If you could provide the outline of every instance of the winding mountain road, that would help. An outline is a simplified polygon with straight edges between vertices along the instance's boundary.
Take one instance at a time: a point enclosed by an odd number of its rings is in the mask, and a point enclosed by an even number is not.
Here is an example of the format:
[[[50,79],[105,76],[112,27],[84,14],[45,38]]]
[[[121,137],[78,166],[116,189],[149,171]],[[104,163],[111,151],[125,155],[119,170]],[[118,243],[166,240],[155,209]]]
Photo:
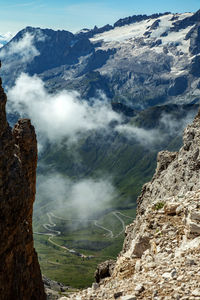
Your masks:
[[[34,234],[41,235],[49,236],[48,241],[52,244],[58,247],[71,253],[79,256],[83,258],[87,257],[83,254],[77,252],[73,249],[71,249],[65,246],[62,246],[53,241],[53,237],[61,235],[61,231],[52,229],[56,227],[56,223],[53,222],[52,218],[53,218],[65,221],[80,220],[82,219],[66,219],[59,216],[57,216],[52,212],[48,212],[47,215],[49,222],[42,225],[49,233],[47,232],[34,232]],[[115,211],[111,213],[114,216],[118,219],[122,226],[122,230],[116,235],[114,235],[112,230],[107,228],[100,224],[99,224],[97,220],[91,219],[87,219],[90,221],[94,221],[94,225],[99,228],[107,232],[107,237],[111,238],[111,239],[119,237],[122,233],[124,233],[126,225],[122,218],[118,215],[120,215],[124,217],[132,219],[132,218],[118,211]]]
[[[54,233],[55,234],[54,236],[60,235],[62,233],[59,231],[51,229],[57,226],[56,225],[52,220],[52,213],[49,213],[48,211],[47,215],[49,220],[49,223],[47,224],[43,224],[43,227],[47,230],[52,232],[50,233]]]
[[[56,230],[53,230],[52,227],[56,227],[56,225],[52,220],[52,213],[48,212],[47,214],[49,221],[49,223],[45,224],[43,224],[43,227],[48,231],[50,231],[50,233],[44,233],[38,232],[34,232],[34,234],[41,235],[49,236],[48,241],[54,245],[62,249],[66,250],[70,252],[73,249],[70,249],[64,246],[62,246],[58,244],[53,241],[52,242],[52,238],[61,234],[61,232]]]
[[[95,220],[94,223],[95,226],[99,228],[104,230],[104,231],[108,232],[107,238],[108,237],[113,238],[114,237],[113,232],[112,230],[108,229],[101,225],[97,223],[97,220]]]
[[[125,224],[123,220],[123,218],[122,220],[120,216],[117,215],[121,213],[117,211],[112,213],[119,221],[120,221],[122,225],[122,230],[114,237],[116,238],[122,234],[123,233],[124,233],[126,225]]]

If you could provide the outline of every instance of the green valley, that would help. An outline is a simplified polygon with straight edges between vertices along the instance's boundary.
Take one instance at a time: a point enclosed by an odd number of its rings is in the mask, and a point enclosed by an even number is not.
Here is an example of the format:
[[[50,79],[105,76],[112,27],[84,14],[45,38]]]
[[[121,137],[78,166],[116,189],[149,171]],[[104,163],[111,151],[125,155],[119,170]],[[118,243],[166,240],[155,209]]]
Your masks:
[[[58,144],[48,144],[39,159],[38,174],[38,192],[34,210],[34,233],[35,244],[43,274],[52,279],[76,288],[82,288],[91,284],[97,264],[108,259],[114,259],[121,250],[124,237],[125,226],[133,221],[136,211],[136,201],[143,184],[151,179],[155,169],[157,152],[164,149],[173,150],[178,150],[182,143],[180,135],[184,126],[184,122],[190,115],[194,116],[197,106],[167,106],[154,107],[130,117],[126,116],[126,120],[124,124],[127,128],[138,128],[144,130],[140,132],[156,138],[148,140],[147,136],[139,138],[126,132],[117,132],[113,123],[107,131],[100,130],[92,131],[85,134],[75,143],[68,143],[67,138]],[[84,183],[83,194],[79,196],[78,203],[73,197],[77,196],[70,189],[80,183]],[[174,121],[174,128],[170,128],[161,121],[164,115]],[[110,193],[108,201],[104,201],[106,185],[113,188]],[[103,179],[104,185],[97,190],[98,198],[95,194],[96,184]],[[94,193],[94,200],[88,203],[86,198]],[[89,192],[85,193],[89,181],[90,187]],[[95,201],[101,201],[96,207]],[[43,181],[49,177],[51,181]]]

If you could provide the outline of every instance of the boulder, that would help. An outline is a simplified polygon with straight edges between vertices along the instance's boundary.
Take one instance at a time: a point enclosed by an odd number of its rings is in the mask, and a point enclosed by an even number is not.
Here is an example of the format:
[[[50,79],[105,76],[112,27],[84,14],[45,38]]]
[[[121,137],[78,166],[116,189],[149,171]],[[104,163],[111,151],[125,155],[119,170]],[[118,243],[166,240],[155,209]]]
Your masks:
[[[144,235],[142,236],[139,235],[135,241],[134,242],[133,250],[132,252],[133,256],[136,256],[137,258],[141,258],[144,252],[148,249],[150,249],[151,245],[150,244],[150,237]]]
[[[116,262],[113,260],[109,260],[107,261],[106,261],[98,265],[97,269],[94,276],[95,276],[95,279],[98,284],[102,279],[103,279],[107,277],[111,277],[112,274],[114,269],[115,265]]]
[[[169,203],[167,202],[164,207],[164,211],[166,215],[176,215],[177,209],[180,205],[179,203]]]

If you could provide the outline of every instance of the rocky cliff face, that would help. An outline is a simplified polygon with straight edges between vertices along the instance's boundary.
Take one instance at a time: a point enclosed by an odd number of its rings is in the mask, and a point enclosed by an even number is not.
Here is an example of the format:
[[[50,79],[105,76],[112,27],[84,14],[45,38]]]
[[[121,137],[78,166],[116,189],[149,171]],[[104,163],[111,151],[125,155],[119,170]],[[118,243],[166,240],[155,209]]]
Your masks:
[[[103,279],[98,283],[93,284],[93,287],[81,292],[76,295],[72,295],[70,299],[118,299],[125,300],[148,299],[162,300],[173,299],[200,299],[200,110],[192,125],[189,125],[185,130],[183,138],[183,146],[178,153],[171,153],[167,151],[163,151],[158,154],[158,162],[155,174],[151,182],[146,184],[143,188],[142,193],[138,200],[138,211],[136,219],[132,224],[127,227],[125,240],[123,250],[118,258],[113,271],[109,275],[110,277]]]
[[[46,299],[43,286],[40,270],[36,253],[33,246],[32,223],[32,210],[35,197],[36,169],[37,159],[37,144],[35,132],[33,127],[28,119],[19,120],[12,131],[7,122],[5,110],[6,96],[0,84],[0,299],[3,300],[7,299],[32,300]]]

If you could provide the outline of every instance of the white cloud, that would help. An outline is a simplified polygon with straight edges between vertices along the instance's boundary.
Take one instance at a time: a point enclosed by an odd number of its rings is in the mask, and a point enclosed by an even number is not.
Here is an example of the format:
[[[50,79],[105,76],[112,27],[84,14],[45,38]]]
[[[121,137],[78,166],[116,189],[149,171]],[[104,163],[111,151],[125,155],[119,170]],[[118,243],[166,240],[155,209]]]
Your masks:
[[[127,138],[132,139],[134,138],[135,139],[144,146],[148,146],[156,143],[160,141],[161,141],[161,137],[160,133],[158,129],[147,130],[147,129],[137,127],[133,125],[126,124],[124,125],[118,125],[116,128],[116,130],[120,133],[124,134]]]
[[[81,98],[79,93],[75,91],[70,92],[65,90],[52,94],[48,93],[42,80],[36,76],[31,77],[23,72],[17,79],[15,84],[8,92],[8,111],[17,111],[21,117],[27,117],[31,119],[36,129],[38,135],[39,149],[48,141],[52,143],[59,143],[66,137],[68,143],[77,142],[86,132],[87,134],[92,130],[103,130],[110,133],[109,125],[113,120],[116,124],[112,127],[112,131],[116,131],[123,135],[129,139],[134,139],[139,143],[146,147],[158,145],[168,137],[180,134],[185,127],[194,118],[194,112],[188,114],[181,119],[177,119],[171,114],[162,114],[160,119],[158,128],[149,130],[143,128],[139,128],[133,125],[123,123],[123,117],[117,113],[113,111],[105,96],[100,92],[97,99],[93,99],[91,104]]]
[[[14,56],[12,55],[17,55],[21,62],[23,63],[27,62],[31,62],[34,57],[39,55],[40,54],[38,50],[35,47],[33,43],[34,39],[34,35],[30,34],[31,33],[26,32],[23,37],[22,39],[21,39],[17,42],[12,42],[11,45],[10,43],[6,49],[2,49],[0,56],[1,59],[5,57]]]
[[[108,207],[108,205],[116,195],[116,191],[112,183],[111,179],[104,176],[104,179],[100,178],[96,179],[85,179],[75,182],[69,179],[64,177],[58,173],[53,173],[49,176],[39,175],[37,179],[37,193],[40,199],[42,199],[44,203],[47,201],[51,204],[51,208],[55,209],[58,213],[66,210],[72,212],[76,217],[83,218],[89,218],[95,213]]]
[[[71,188],[69,195],[69,202],[74,209],[78,210],[80,216],[82,215],[83,217],[91,215],[92,213],[108,207],[109,206],[107,206],[114,197],[116,194],[115,190],[112,184],[109,180],[104,178],[105,179],[99,179],[95,180],[91,179],[85,179],[74,184]]]
[[[79,93],[75,92],[62,91],[54,94],[49,94],[45,88],[42,80],[36,76],[31,77],[26,74],[22,73],[16,81],[15,86],[9,90],[8,94],[9,104],[8,110],[20,112],[21,117],[29,117],[32,121],[38,133],[43,139],[47,139],[51,142],[60,142],[65,136],[71,141],[75,141],[85,132],[96,129],[107,129],[111,121],[116,121],[120,122],[121,118],[119,114],[115,113],[108,102],[96,99],[93,105],[89,105],[87,101],[81,100]]]
[[[160,145],[164,141],[170,137],[174,137],[178,135],[182,135],[184,129],[188,124],[192,122],[196,113],[196,109],[190,111],[185,115],[182,109],[183,114],[183,118],[176,116],[171,113],[163,113],[158,121],[158,127],[154,129],[147,129],[128,124],[121,124],[117,125],[115,129],[120,133],[124,135],[129,139],[134,139],[141,144],[146,147],[156,145]]]
[[[167,113],[163,113],[160,119],[160,124],[162,127],[163,125],[165,130],[168,134],[169,135],[173,136],[176,134],[181,134],[182,136],[182,133],[186,126],[190,123],[192,123],[193,120],[196,113],[196,112],[195,108],[194,110],[190,111],[185,115],[184,114],[183,118],[176,119],[172,114]]]
[[[147,130],[143,128],[137,128],[136,126],[128,124],[123,124],[123,118],[112,110],[110,105],[102,94],[99,95],[99,99],[93,99],[93,105],[89,105],[87,101],[82,100],[78,92],[61,91],[54,94],[49,94],[45,88],[43,81],[37,76],[30,77],[23,72],[16,81],[15,86],[8,91],[8,100],[9,110],[13,112],[16,111],[23,117],[30,117],[36,129],[38,136],[39,143],[42,147],[47,141],[59,144],[64,138],[68,138],[68,142],[77,142],[84,134],[94,130],[102,129],[110,133],[109,124],[113,121],[117,121],[112,129],[131,139],[135,139],[144,146],[148,147],[157,144],[167,137],[165,135],[161,135],[158,129]],[[79,218],[88,218],[97,212],[108,208],[113,199],[117,197],[117,193],[112,183],[112,179],[105,174],[97,179],[88,178],[77,181],[73,181],[58,173],[52,172],[50,176],[46,175],[39,175],[37,179],[37,195],[43,203],[53,203],[52,210],[73,212]],[[181,121],[176,121],[171,115],[163,114],[159,122],[165,129],[171,133],[183,127],[190,120],[190,115]],[[43,166],[44,171],[46,166]]]
[[[40,55],[40,52],[36,49],[35,42],[41,41],[45,41],[46,37],[42,32],[40,29],[36,29],[34,33],[26,32],[24,34],[18,41],[16,40],[11,42],[6,45],[1,49],[0,50],[0,58],[2,61],[2,72],[4,72],[4,76],[6,74],[10,77],[11,72],[15,77],[15,78],[24,70],[28,62],[30,64],[35,57]],[[1,39],[0,42],[1,44]]]

